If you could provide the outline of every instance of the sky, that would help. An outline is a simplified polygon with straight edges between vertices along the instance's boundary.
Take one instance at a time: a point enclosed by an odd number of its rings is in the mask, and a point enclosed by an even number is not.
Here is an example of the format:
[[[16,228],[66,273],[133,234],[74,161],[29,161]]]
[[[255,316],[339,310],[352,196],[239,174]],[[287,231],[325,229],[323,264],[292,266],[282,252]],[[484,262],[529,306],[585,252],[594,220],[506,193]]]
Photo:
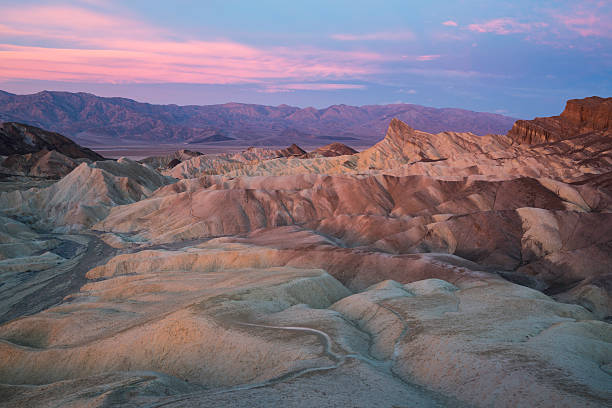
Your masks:
[[[612,97],[612,0],[416,1],[329,0],[293,1],[182,0],[164,1],[140,0],[78,0],[56,1],[32,0],[10,1],[0,0],[0,90],[21,94],[50,90],[93,93],[102,96],[120,96],[151,103],[188,105],[236,102],[323,108],[333,104],[361,105],[397,103],[411,103],[436,107],[454,107],[524,118],[560,114],[567,99],[593,96]]]

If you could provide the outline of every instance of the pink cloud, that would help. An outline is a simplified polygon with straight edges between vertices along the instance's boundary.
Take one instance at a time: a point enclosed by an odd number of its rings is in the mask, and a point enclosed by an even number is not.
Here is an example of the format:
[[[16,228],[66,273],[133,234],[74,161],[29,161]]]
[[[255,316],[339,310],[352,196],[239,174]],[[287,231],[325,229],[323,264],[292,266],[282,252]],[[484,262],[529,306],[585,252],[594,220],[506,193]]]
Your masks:
[[[91,11],[83,8],[67,6],[28,6],[24,7],[0,8],[3,24],[0,28],[0,34],[4,34],[45,39],[56,39],[65,40],[75,44],[86,42],[97,37],[106,37],[127,38],[159,36],[161,30],[150,27],[138,21]]]
[[[535,29],[547,27],[549,24],[542,22],[538,22],[522,23],[507,17],[494,19],[483,23],[469,25],[468,29],[475,32],[484,33],[493,33],[501,35],[505,35],[519,33],[526,33]]]
[[[0,33],[5,43],[0,45],[0,79],[34,79],[93,82],[174,82],[220,84],[235,83],[264,83],[273,80],[296,81],[315,81],[354,78],[378,72],[382,63],[388,60],[386,56],[370,52],[334,51],[311,48],[255,47],[227,40],[203,41],[171,38],[168,32],[133,19],[120,18],[76,7],[40,6],[42,7],[0,8],[1,22]],[[46,46],[16,45],[7,38],[27,39],[27,43],[54,44]],[[296,82],[296,86],[308,83]]]
[[[410,41],[416,38],[412,32],[408,31],[401,31],[399,32],[381,32],[361,34],[335,34],[331,36],[331,38],[340,41]]]
[[[457,27],[458,25],[458,23],[452,20],[449,20],[444,22],[443,21],[442,25],[447,26],[453,27]]]
[[[431,61],[437,59],[441,57],[441,55],[419,55],[421,56],[417,56],[416,59],[418,61]]]
[[[558,21],[565,26],[565,28],[578,34],[583,37],[587,37],[591,36],[612,38],[612,8],[602,10],[597,8],[595,10],[591,9],[585,9],[583,7],[571,14],[563,15],[559,14],[555,15]]]
[[[330,61],[325,55],[319,56],[307,53],[299,55],[292,54],[286,55],[270,54],[231,43],[207,43],[199,42],[190,44],[190,52],[181,54],[180,49],[170,51],[164,47],[168,45],[160,44],[158,50],[142,49],[71,49],[0,45],[0,58],[3,62],[0,66],[0,77],[18,79],[37,78],[35,79],[109,82],[160,82],[219,83],[256,82],[265,79],[284,79],[299,78],[303,79],[340,78],[366,74],[370,71],[362,66],[352,64],[350,55],[343,60]]]

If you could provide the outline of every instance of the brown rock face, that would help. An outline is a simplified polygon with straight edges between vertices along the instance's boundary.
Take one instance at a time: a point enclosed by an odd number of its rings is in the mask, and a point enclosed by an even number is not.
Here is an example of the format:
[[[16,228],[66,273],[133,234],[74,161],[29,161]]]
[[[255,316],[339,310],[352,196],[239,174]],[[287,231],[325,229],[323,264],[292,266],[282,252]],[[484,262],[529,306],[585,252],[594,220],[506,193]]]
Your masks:
[[[612,98],[602,98],[594,96],[589,98],[569,100],[565,109],[560,116],[537,118],[530,120],[518,120],[507,134],[520,144],[539,144],[553,142],[561,140],[584,133],[598,131],[607,132],[612,123]]]
[[[606,130],[612,126],[612,98],[602,98],[595,96],[590,98],[568,100],[564,111],[561,115],[561,118],[565,119],[569,122],[577,126],[584,127],[588,127],[594,130]]]
[[[559,137],[560,131],[560,127],[556,127],[554,121],[548,121],[549,118],[537,118],[531,121],[525,120],[520,120],[515,123],[513,127],[508,133],[508,135],[521,144],[540,144],[559,140],[563,137]]]

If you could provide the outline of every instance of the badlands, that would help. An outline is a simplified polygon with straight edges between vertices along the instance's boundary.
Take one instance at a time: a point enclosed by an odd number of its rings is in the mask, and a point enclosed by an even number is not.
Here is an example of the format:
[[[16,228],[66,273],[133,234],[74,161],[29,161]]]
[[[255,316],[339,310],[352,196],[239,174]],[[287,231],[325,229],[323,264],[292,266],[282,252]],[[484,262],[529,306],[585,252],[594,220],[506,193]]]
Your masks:
[[[0,407],[271,407],[612,407],[612,97],[570,100],[561,116],[517,122],[507,135],[478,136],[470,133],[425,133],[393,118],[382,141],[359,153],[337,142],[308,153],[294,145],[278,151],[252,147],[241,153],[206,155],[188,151],[142,160],[105,160],[75,144],[43,143],[51,133],[14,122],[0,126],[0,140],[17,148],[0,152],[0,310]]]

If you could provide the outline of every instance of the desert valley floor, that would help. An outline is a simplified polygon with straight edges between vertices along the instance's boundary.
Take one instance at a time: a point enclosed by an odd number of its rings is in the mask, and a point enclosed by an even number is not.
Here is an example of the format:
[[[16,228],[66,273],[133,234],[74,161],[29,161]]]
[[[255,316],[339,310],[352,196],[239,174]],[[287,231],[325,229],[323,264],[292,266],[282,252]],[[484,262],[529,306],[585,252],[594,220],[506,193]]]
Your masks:
[[[135,161],[128,159],[108,160],[58,134],[17,123],[0,124],[0,174],[0,406],[5,407],[271,407],[612,407],[612,97],[570,100],[561,116],[517,122],[507,135],[444,132],[430,135],[393,118],[380,142],[360,152],[338,142],[307,153],[295,144],[285,149],[250,148],[240,153],[204,154],[187,151]]]

